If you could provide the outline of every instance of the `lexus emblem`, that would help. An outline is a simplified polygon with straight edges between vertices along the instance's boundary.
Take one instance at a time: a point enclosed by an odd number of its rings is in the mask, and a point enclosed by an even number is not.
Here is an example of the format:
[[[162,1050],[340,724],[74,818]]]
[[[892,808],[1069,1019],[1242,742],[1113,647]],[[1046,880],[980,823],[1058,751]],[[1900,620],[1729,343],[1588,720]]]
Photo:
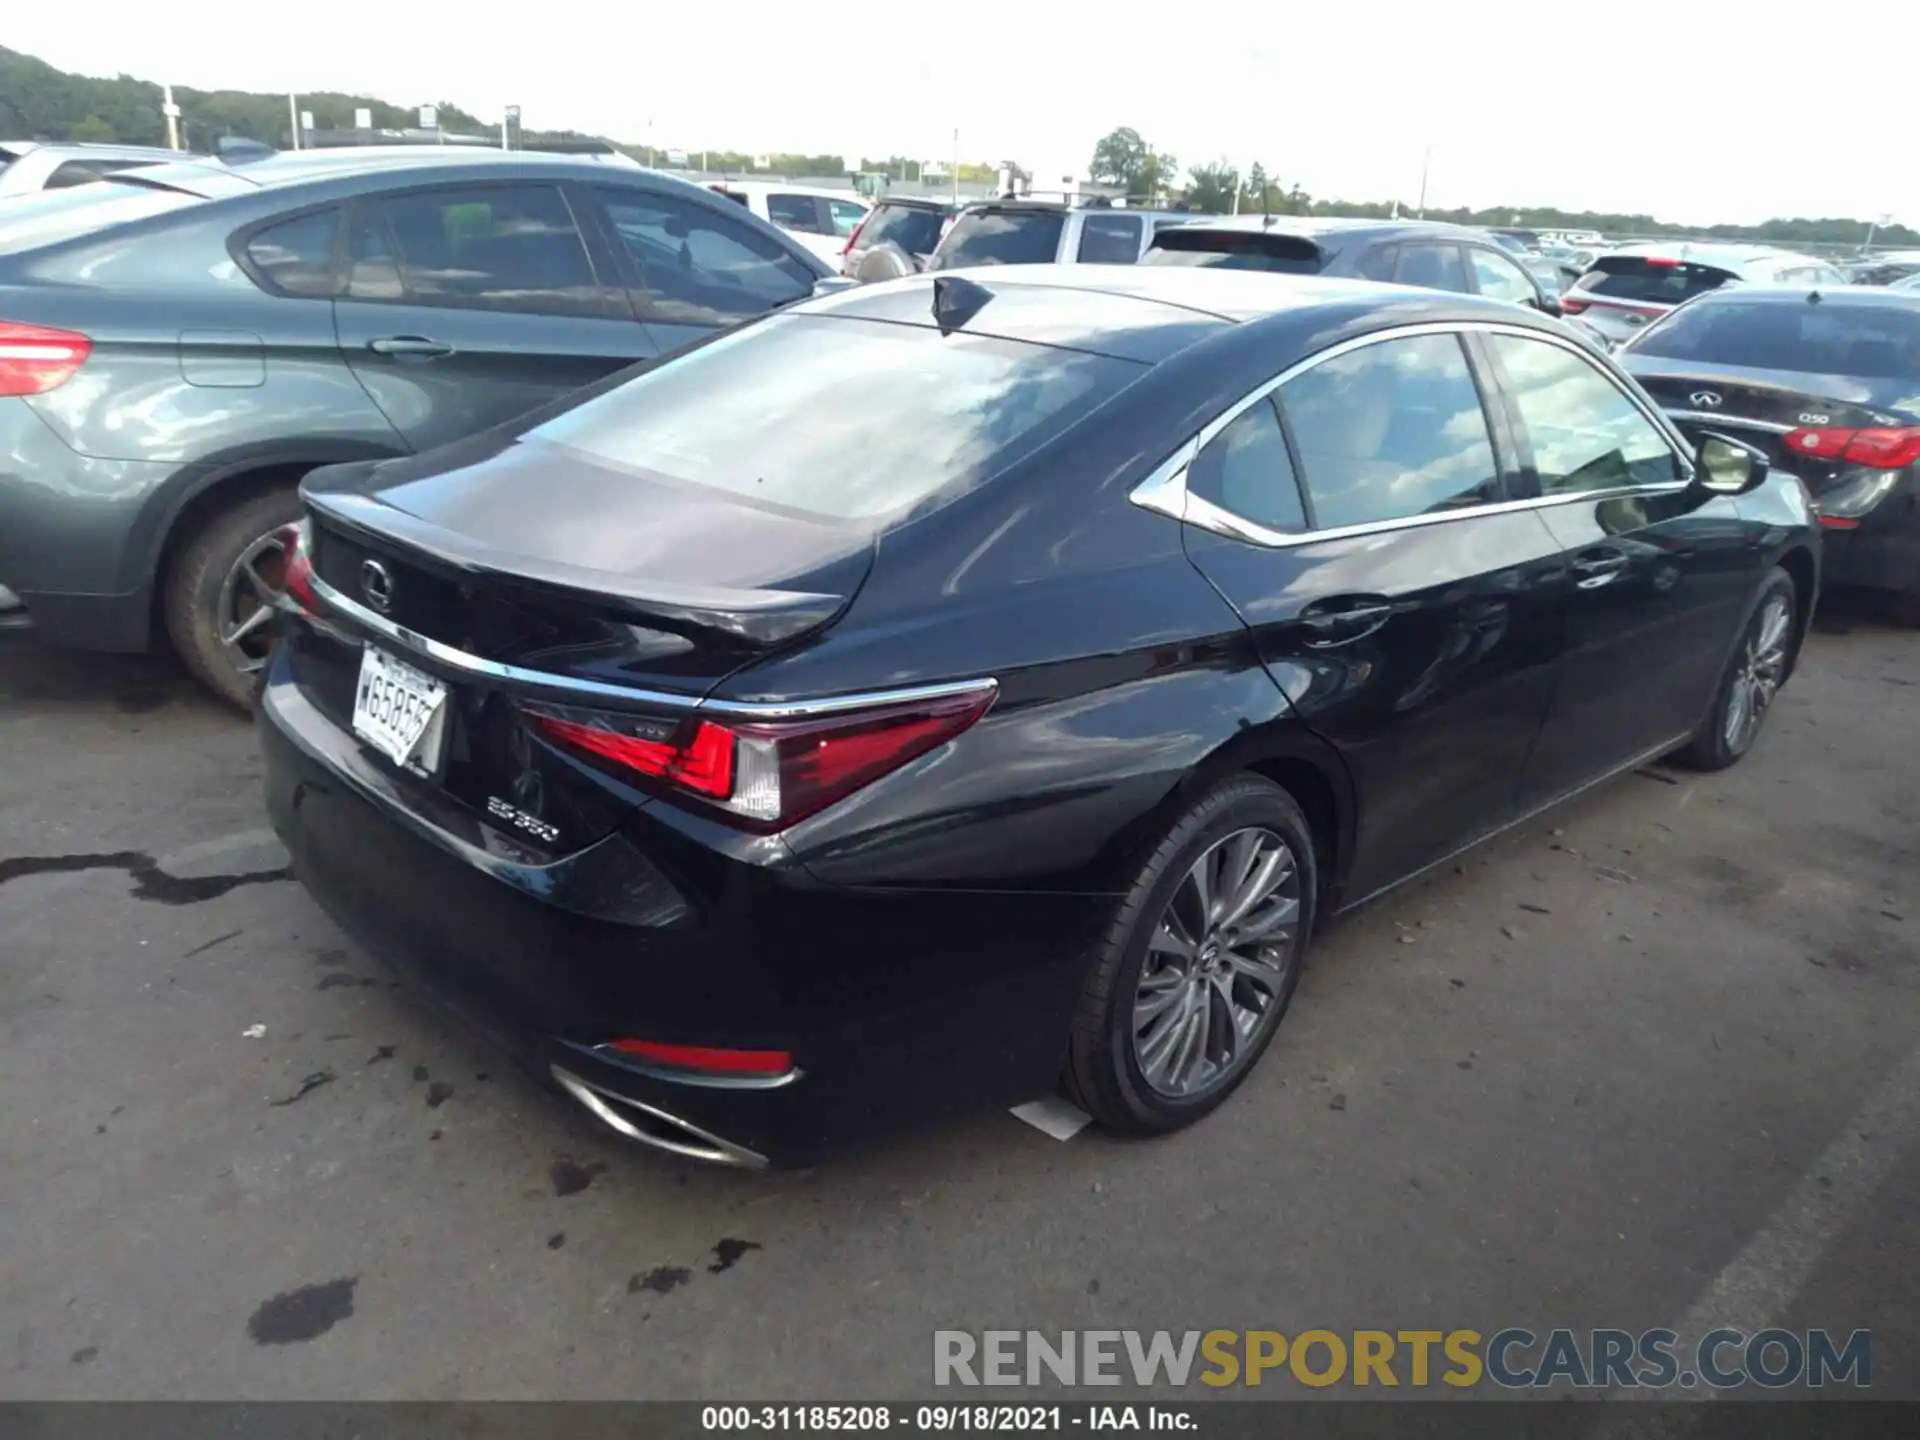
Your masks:
[[[1689,402],[1698,409],[1718,409],[1723,402],[1721,395],[1716,392],[1707,390],[1693,392],[1689,397]]]
[[[368,603],[376,610],[384,614],[390,610],[393,596],[393,580],[386,567],[377,560],[370,559],[363,561],[359,569],[359,579],[361,591]]]

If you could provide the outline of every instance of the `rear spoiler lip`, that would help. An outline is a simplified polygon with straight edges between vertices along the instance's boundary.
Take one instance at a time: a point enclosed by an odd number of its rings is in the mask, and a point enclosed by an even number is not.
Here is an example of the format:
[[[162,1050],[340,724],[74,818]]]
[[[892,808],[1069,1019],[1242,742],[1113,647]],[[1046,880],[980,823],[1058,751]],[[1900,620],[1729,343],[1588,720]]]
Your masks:
[[[763,649],[779,645],[827,624],[850,603],[852,595],[668,584],[487,548],[406,512],[358,493],[306,490],[306,505],[329,523],[375,541],[398,542],[441,565],[477,577],[546,591],[562,598],[622,611],[636,618],[678,624]]]

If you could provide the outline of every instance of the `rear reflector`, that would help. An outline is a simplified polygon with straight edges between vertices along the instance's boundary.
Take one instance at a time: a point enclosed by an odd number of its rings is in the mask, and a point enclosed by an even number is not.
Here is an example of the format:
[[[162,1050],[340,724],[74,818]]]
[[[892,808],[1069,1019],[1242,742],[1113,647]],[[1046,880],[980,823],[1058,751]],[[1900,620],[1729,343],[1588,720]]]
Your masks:
[[[29,396],[50,392],[64,383],[88,360],[92,341],[81,333],[0,320],[0,396]]]
[[[611,1041],[607,1048],[626,1055],[676,1068],[720,1074],[768,1076],[785,1074],[793,1068],[791,1052],[779,1050],[756,1050],[676,1044],[629,1038]]]
[[[740,721],[696,716],[668,722],[608,713],[528,707],[528,720],[537,731],[569,748],[590,754],[665,787],[669,792],[714,804],[716,817],[746,829],[769,832],[792,825],[962,734],[986,712],[997,692],[993,681],[915,700],[792,720]]]
[[[1877,469],[1899,469],[1920,461],[1920,427],[1871,427],[1858,429],[1842,427],[1800,427],[1790,432],[1783,441],[1783,447],[1790,452]]]

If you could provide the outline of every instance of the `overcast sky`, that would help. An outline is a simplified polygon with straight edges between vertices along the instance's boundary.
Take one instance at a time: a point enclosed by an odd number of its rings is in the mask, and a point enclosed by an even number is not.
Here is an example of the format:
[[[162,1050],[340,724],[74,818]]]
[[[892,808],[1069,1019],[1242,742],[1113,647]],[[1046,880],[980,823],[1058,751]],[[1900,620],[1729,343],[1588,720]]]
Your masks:
[[[1308,6],[1222,0],[1204,6],[983,1],[835,0],[827,5],[574,0],[535,6],[371,4],[170,7],[126,0],[85,0],[82,6],[9,4],[0,43],[84,74],[122,73],[204,88],[344,90],[407,104],[446,99],[486,119],[519,102],[530,127],[571,128],[664,147],[949,157],[956,128],[963,159],[1022,162],[1042,183],[1070,168],[1082,173],[1097,138],[1127,124],[1183,163],[1261,160],[1274,177],[1343,199],[1415,198],[1428,145],[1431,205],[1516,203],[1653,214],[1675,222],[1752,221],[1776,215],[1883,215],[1920,226],[1919,127],[1906,75],[1920,46],[1920,0],[1848,0],[1831,22],[1818,10],[1771,18],[1766,6],[1683,0],[1642,8],[1478,0],[1446,6],[1395,0]]]

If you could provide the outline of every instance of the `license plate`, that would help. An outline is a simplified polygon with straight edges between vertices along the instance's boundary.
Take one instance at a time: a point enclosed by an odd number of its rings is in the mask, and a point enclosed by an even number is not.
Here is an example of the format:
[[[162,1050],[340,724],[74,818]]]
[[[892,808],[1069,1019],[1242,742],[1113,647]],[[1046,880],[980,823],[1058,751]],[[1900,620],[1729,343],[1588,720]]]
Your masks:
[[[355,699],[353,718],[353,732],[397,764],[423,774],[437,773],[444,743],[447,688],[440,682],[370,645],[364,648]]]

